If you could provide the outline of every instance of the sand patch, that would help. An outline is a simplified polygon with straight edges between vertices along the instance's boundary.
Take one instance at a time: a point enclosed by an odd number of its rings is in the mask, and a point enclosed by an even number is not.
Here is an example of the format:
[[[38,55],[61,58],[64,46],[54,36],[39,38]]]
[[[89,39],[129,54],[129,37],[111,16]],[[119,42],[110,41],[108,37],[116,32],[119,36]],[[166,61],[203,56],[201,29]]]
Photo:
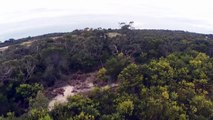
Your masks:
[[[0,47],[0,52],[2,52],[6,50],[6,48],[7,50],[9,46],[4,46],[6,47]]]
[[[74,87],[69,85],[65,86],[61,88],[58,89],[63,89],[63,91],[64,89],[63,94],[59,94],[52,99],[49,103],[48,107],[49,111],[50,109],[51,111],[56,104],[66,103],[67,102],[67,98],[70,96],[73,96],[74,95],[73,90]]]

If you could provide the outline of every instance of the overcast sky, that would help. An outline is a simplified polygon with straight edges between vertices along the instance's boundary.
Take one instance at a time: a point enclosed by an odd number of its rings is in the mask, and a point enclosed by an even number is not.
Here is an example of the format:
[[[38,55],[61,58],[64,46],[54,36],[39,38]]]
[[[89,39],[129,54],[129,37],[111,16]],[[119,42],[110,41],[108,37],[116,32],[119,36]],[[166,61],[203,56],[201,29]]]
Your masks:
[[[163,29],[180,30],[203,33],[213,34],[213,0],[0,0],[0,41],[2,41],[11,38],[19,38],[38,35],[47,33],[56,32],[62,32],[71,31],[74,29],[79,29],[87,27],[91,27],[95,28],[99,27],[108,28],[117,28],[119,22],[124,22],[135,21],[135,27],[145,29]]]

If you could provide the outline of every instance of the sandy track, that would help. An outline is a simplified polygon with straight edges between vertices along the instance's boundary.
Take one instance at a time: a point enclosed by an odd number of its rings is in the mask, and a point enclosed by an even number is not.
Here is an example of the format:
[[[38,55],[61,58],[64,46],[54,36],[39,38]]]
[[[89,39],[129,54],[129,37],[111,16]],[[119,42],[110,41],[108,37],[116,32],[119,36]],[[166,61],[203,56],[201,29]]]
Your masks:
[[[55,97],[49,102],[48,109],[51,110],[55,107],[53,106],[57,104],[66,103],[67,102],[67,98],[70,96],[72,96],[76,93],[73,92],[74,87],[69,85],[62,87],[63,91],[64,90],[63,94],[59,94]]]
[[[48,107],[49,111],[50,111],[55,108],[53,107],[58,104],[62,104],[68,102],[67,98],[74,95],[81,93],[85,93],[89,92],[95,88],[94,83],[96,80],[96,76],[97,72],[90,72],[92,73],[84,74],[78,74],[72,77],[71,76],[70,82],[59,87],[57,87],[47,92],[49,93],[52,94],[50,93],[54,94],[54,96],[50,101]],[[113,88],[118,86],[118,84],[113,84],[109,85],[101,86],[97,85],[102,88],[107,87]]]

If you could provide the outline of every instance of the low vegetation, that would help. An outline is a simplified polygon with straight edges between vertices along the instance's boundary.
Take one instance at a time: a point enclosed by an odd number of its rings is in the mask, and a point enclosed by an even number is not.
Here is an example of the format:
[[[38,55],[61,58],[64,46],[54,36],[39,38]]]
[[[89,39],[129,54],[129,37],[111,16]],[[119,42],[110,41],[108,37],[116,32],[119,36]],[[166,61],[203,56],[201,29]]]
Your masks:
[[[140,30],[132,29],[131,24],[124,24],[120,29],[94,29],[76,30],[70,33],[57,34],[37,37],[22,39],[21,42],[18,40],[12,40],[1,43],[0,54],[0,115],[2,120],[150,120],[163,120],[167,119],[174,120],[202,120],[213,119],[213,58],[213,35],[209,35],[185,32],[181,31],[157,30]],[[97,71],[94,89],[86,94],[79,94],[69,97],[67,103],[56,105],[53,110],[48,111],[49,96],[45,94],[45,91],[55,86],[59,83],[70,82],[77,82],[77,78],[70,81],[69,77],[77,73],[84,74]],[[116,84],[116,87],[101,87],[112,84]],[[6,47],[7,45],[7,49],[1,50]]]

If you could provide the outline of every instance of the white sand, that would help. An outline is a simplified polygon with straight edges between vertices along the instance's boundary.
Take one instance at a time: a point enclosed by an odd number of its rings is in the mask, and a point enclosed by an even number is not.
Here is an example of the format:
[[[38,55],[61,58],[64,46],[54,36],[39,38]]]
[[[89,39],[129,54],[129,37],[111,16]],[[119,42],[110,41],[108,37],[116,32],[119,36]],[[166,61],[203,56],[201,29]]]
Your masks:
[[[73,90],[74,87],[72,86],[67,85],[67,86],[62,87],[63,90],[64,88],[64,95],[60,94],[59,94],[55,97],[49,102],[48,109],[51,110],[53,109],[54,105],[58,104],[65,103],[67,102],[67,98],[70,96],[73,96],[74,95]]]
[[[59,94],[50,101],[48,107],[49,111],[51,111],[54,107],[54,106],[58,104],[62,104],[68,102],[67,99],[69,97],[79,93],[83,93],[91,91],[94,87],[94,84],[91,82],[85,82],[86,86],[79,87],[79,85],[73,86],[69,85],[63,86],[65,87],[57,88],[58,89],[62,89],[65,91],[63,92],[64,94],[65,95]],[[111,87],[116,87],[119,85],[117,84],[111,84],[109,87],[108,85],[101,87],[103,88],[108,87],[113,88]]]
[[[6,47],[0,47],[0,51],[2,52],[6,50],[6,48],[7,50],[9,46],[4,46]]]
[[[59,94],[55,97],[49,102],[48,109],[51,111],[54,107],[55,105],[64,103],[68,102],[67,99],[69,97],[79,93],[86,92],[87,92],[93,89],[94,87],[93,83],[87,83],[87,88],[82,87],[82,88],[77,89],[74,87],[76,87],[79,85],[75,86],[71,86],[69,85],[59,88],[64,90],[63,94],[64,92],[64,95],[60,94]],[[75,89],[75,91],[73,90]]]

